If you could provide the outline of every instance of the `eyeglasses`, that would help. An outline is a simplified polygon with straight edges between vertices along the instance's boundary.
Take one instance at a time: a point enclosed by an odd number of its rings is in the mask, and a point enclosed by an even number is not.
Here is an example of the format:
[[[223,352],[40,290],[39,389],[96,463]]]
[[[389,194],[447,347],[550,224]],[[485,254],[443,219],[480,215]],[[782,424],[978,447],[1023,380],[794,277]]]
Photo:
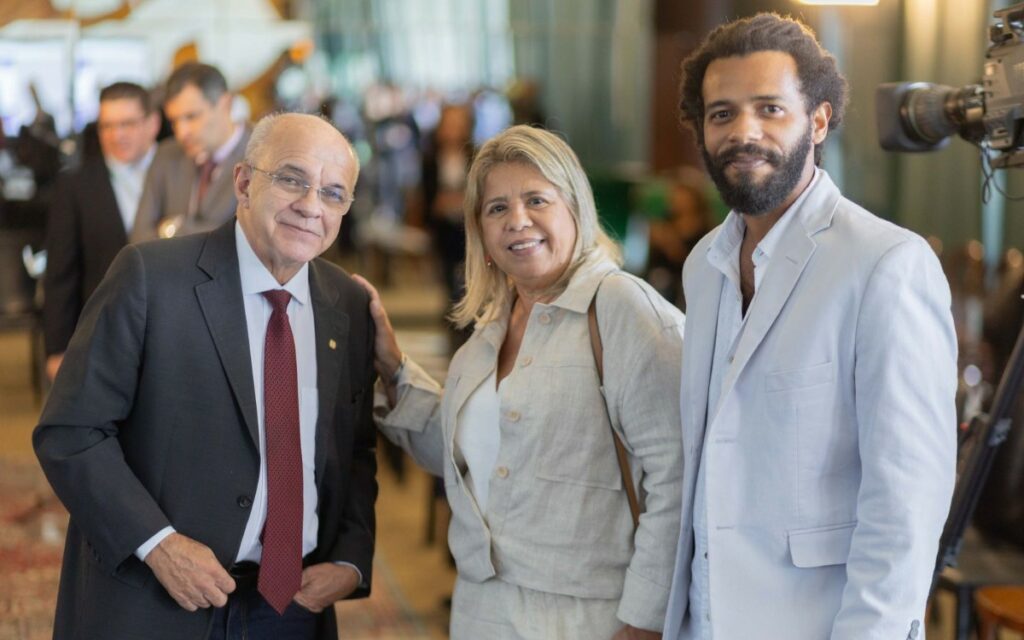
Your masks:
[[[113,131],[122,129],[127,130],[134,130],[141,126],[145,119],[146,118],[132,118],[120,121],[109,121],[103,122],[97,121],[97,131],[102,132]]]
[[[251,169],[267,176],[271,181],[271,186],[276,189],[282,194],[300,199],[306,196],[312,186],[293,176],[265,171],[250,164]],[[355,200],[346,194],[344,190],[334,187],[323,187],[316,190],[322,205],[332,212],[344,214]]]

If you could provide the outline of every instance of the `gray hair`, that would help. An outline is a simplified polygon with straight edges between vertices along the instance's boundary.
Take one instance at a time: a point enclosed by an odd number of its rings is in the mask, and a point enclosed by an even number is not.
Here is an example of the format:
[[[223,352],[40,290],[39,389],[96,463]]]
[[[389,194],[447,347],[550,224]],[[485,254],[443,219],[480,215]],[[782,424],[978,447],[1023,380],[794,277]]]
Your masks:
[[[452,322],[460,328],[492,321],[511,303],[513,290],[507,275],[495,266],[487,267],[480,220],[485,181],[491,170],[502,164],[515,163],[533,167],[555,186],[574,219],[577,235],[570,264],[548,293],[554,295],[563,291],[579,266],[591,260],[609,260],[622,265],[621,249],[600,224],[590,184],[577,156],[564,140],[549,131],[519,124],[510,128],[487,141],[477,153],[469,173],[464,204],[466,239],[465,281],[467,290],[450,315]]]

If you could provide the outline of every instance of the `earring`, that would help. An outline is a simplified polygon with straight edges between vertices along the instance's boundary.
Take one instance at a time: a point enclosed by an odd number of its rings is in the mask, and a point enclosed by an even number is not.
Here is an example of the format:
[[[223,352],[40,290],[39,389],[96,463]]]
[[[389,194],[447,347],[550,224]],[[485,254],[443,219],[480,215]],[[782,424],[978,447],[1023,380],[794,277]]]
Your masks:
[[[485,259],[485,263],[488,268],[493,267],[494,264],[492,259],[490,256],[486,256]]]

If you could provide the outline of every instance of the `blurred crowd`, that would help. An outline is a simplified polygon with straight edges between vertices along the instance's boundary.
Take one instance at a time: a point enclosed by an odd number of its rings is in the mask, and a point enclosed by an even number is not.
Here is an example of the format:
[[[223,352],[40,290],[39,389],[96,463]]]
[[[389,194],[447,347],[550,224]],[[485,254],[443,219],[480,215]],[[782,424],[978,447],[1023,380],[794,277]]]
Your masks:
[[[338,241],[336,255],[358,255],[362,265],[384,285],[392,284],[392,258],[397,255],[427,257],[438,266],[437,276],[451,302],[458,300],[463,289],[462,262],[465,256],[462,204],[467,174],[476,149],[487,139],[514,124],[547,125],[538,83],[520,78],[504,89],[482,88],[469,92],[444,93],[434,90],[410,90],[390,84],[372,85],[359,102],[338,97],[321,100],[275,98],[278,110],[319,111],[353,142],[363,167],[352,211]],[[119,160],[130,163],[141,161],[152,144],[182,148],[196,172],[177,172],[163,183],[163,191],[177,191],[183,200],[176,204],[153,204],[153,188],[144,196],[138,184],[132,201],[118,200],[123,220],[126,242],[212,228],[234,209],[231,197],[217,202],[217,212],[207,211],[195,201],[204,163],[215,179],[222,170],[205,159],[238,133],[236,156],[244,146],[252,109],[241,95],[230,91],[216,68],[193,64],[185,68],[206,70],[213,78],[185,79],[145,88],[149,95],[140,99],[135,119],[155,112],[160,122],[152,134],[119,123],[105,146],[100,124],[94,122],[62,138],[42,104],[36,99],[36,118],[9,139],[0,131],[0,227],[23,229],[36,252],[50,244],[43,239],[59,190],[70,191],[70,180],[59,185],[58,174],[72,174],[95,160],[110,159],[114,145],[134,145]],[[691,247],[726,213],[701,171],[690,167],[655,175],[619,179],[630,198],[623,213],[617,201],[598,202],[599,212],[607,220],[634,216],[639,223],[628,225],[635,249],[627,252],[628,268],[646,277],[660,293],[683,309],[680,269]],[[140,207],[146,222],[134,228]],[[216,178],[210,198],[217,199]],[[226,175],[219,182],[229,191]],[[462,341],[456,334],[454,348]]]

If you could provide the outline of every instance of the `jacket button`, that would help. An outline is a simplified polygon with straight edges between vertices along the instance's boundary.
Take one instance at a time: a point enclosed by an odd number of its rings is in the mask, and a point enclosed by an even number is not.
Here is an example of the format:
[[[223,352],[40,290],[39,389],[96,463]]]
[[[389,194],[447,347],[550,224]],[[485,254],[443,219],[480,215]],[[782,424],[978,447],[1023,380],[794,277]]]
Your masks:
[[[242,495],[237,498],[237,503],[240,508],[246,509],[252,506],[252,499],[248,496]]]
[[[520,366],[523,367],[527,367],[531,365],[533,361],[533,359],[531,356],[527,356],[521,360]]]
[[[516,411],[509,411],[506,415],[508,421],[515,423],[519,421],[521,417],[520,413]]]
[[[504,466],[500,466],[496,468],[496,473],[498,477],[503,479],[508,477],[509,473],[509,469]]]
[[[550,323],[551,321],[551,317],[549,314],[545,313],[540,315],[538,319],[541,324],[546,325]]]

